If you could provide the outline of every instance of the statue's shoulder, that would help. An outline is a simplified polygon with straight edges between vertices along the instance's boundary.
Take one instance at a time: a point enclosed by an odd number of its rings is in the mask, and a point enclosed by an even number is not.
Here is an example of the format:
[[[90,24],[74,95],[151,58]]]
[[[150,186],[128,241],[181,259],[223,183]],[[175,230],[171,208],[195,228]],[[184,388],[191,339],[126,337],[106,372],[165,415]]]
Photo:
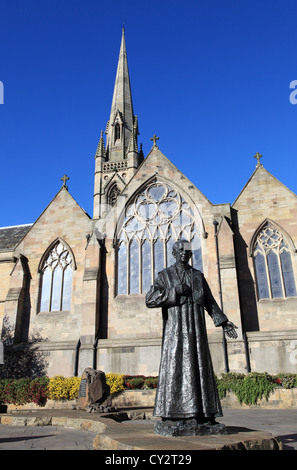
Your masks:
[[[175,265],[168,266],[170,267],[165,268],[159,272],[158,273],[158,278],[162,280],[167,283],[169,283],[174,279],[175,279],[177,275],[177,271],[176,270]]]
[[[175,268],[173,264],[172,266],[170,266],[166,268],[165,268],[158,273],[158,276],[164,277],[168,277],[169,276],[173,273],[175,273]]]

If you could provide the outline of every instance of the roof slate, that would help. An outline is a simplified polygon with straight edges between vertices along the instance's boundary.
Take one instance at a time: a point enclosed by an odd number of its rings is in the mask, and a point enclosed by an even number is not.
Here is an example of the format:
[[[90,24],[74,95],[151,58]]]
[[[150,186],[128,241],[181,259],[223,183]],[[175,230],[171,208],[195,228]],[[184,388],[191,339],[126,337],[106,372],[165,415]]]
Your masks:
[[[29,230],[32,225],[33,224],[29,224],[27,225],[21,225],[17,226],[5,227],[0,228],[0,250],[10,250],[15,248],[15,247],[24,236]]]

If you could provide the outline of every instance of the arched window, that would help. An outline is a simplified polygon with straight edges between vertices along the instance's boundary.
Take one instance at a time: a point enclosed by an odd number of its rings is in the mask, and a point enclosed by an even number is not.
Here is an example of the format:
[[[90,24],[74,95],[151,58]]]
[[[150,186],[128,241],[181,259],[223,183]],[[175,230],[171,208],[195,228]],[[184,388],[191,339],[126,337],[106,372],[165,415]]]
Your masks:
[[[202,271],[202,263],[200,234],[196,224],[193,211],[189,205],[178,192],[166,183],[156,181],[148,185],[143,191],[138,194],[134,200],[126,209],[125,216],[117,240],[117,294],[140,294],[148,291],[160,271],[174,263],[175,260],[172,255],[172,247],[174,242],[182,238],[191,242],[193,252],[192,265]]]
[[[48,253],[43,262],[41,268],[42,277],[41,284],[40,311],[44,311],[48,312],[53,311],[57,311],[70,310],[71,304],[72,285],[73,265],[72,257],[68,250],[61,241],[57,241]]]
[[[253,249],[253,256],[256,275],[258,298],[263,299],[283,298],[297,296],[290,249],[280,230],[270,223],[268,221],[259,232],[255,241]]]
[[[116,203],[118,195],[120,192],[120,191],[116,184],[114,185],[113,185],[109,192],[108,197],[108,201],[109,205],[113,206]]]

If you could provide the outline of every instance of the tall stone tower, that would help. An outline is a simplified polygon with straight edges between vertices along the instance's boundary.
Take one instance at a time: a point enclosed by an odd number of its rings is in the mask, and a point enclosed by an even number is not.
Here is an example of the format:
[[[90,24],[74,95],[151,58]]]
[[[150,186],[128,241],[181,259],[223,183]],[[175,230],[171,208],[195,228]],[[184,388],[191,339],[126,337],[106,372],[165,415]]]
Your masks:
[[[95,219],[103,218],[116,201],[118,194],[122,192],[128,182],[134,174],[143,159],[142,151],[138,151],[138,123],[137,116],[134,116],[129,74],[125,40],[125,31],[123,28],[120,51],[117,70],[110,115],[106,128],[106,143],[105,145],[102,130],[101,135],[95,156],[94,210],[93,217]]]

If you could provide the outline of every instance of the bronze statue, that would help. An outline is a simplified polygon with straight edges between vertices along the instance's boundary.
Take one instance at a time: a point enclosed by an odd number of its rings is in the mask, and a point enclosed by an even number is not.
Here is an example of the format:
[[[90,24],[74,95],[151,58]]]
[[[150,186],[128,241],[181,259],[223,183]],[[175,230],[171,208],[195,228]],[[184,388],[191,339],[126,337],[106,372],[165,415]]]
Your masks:
[[[222,416],[222,411],[213,370],[208,344],[204,313],[204,307],[212,318],[216,326],[222,326],[226,335],[232,338],[237,338],[236,327],[219,308],[202,273],[188,264],[192,254],[190,243],[185,240],[180,240],[173,245],[173,254],[176,260],[175,264],[161,271],[150,290],[146,296],[146,305],[150,308],[162,307],[163,319],[163,337],[158,386],[157,390],[154,415],[161,417],[163,422],[155,432],[165,435],[212,434],[212,429],[221,432],[214,418]]]

